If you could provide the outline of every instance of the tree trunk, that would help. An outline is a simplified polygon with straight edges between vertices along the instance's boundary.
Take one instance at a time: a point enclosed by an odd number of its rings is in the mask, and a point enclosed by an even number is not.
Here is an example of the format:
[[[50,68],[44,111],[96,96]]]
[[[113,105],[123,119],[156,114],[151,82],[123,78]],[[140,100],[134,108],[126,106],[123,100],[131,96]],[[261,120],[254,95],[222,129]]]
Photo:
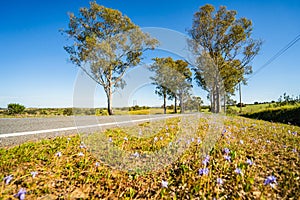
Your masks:
[[[224,112],[226,115],[226,93],[224,93]]]
[[[177,113],[177,96],[175,94],[174,103],[174,113]]]
[[[239,82],[239,89],[240,103],[240,111],[238,112],[242,113],[242,96],[241,89],[241,85]]]
[[[112,92],[110,87],[106,92],[107,96],[107,105],[108,113],[109,115],[113,115],[112,104]]]
[[[217,85],[216,92],[216,113],[220,113],[220,112],[221,108],[220,110],[221,105],[220,90],[219,85]]]
[[[164,102],[163,106],[164,112],[165,115],[166,113],[166,92],[164,92],[163,96]]]
[[[183,98],[183,94],[180,94],[180,113],[183,114],[184,112]]]
[[[214,111],[214,107],[213,103],[214,105],[213,96],[213,90],[211,90],[210,93],[210,100],[211,110],[212,114]]]

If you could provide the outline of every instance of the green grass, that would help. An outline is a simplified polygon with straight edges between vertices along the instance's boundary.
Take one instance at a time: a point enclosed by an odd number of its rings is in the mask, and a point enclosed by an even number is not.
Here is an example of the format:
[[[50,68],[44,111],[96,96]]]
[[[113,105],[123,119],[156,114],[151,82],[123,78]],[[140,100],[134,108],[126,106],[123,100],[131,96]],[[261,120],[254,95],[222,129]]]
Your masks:
[[[289,123],[291,124],[300,126],[300,105],[285,105],[287,106],[283,106],[275,108],[270,108],[256,112],[245,114],[243,116],[256,119],[260,119],[268,121],[278,122],[285,123]]]
[[[246,107],[242,107],[242,114],[248,114],[257,112],[265,110],[269,108],[271,108],[276,104],[247,104]],[[236,113],[239,113],[240,112],[240,108],[236,106],[231,106],[228,108],[232,110]]]
[[[27,188],[26,199],[38,199],[42,197],[46,199],[151,199],[248,199],[297,199],[300,195],[300,159],[299,155],[300,133],[300,127],[236,117],[226,117],[223,124],[221,118],[215,119],[213,115],[206,115],[202,118],[177,118],[151,124],[145,123],[132,127],[110,129],[100,133],[68,137],[58,137],[54,139],[35,142],[29,142],[22,145],[0,150],[0,181],[9,174],[14,177],[7,186],[3,180],[0,184],[0,199],[10,199],[21,188]],[[198,170],[205,167],[202,162],[206,153],[202,153],[209,142],[208,137],[216,142],[208,153],[210,157],[207,167],[209,171],[208,175],[199,175]],[[264,185],[265,179],[271,175],[275,175],[277,183],[273,188],[269,185]],[[230,149],[231,162],[224,160],[224,148]],[[144,164],[148,158],[154,158],[153,167]],[[89,148],[80,148],[81,141],[85,142]],[[225,182],[221,185],[217,184],[217,178],[221,178]],[[162,187],[162,181],[168,181],[168,188]],[[38,174],[34,179],[30,173],[37,170]],[[135,152],[139,153],[140,157],[131,157]],[[255,164],[251,165],[246,163],[248,158]],[[235,172],[236,168],[241,169],[242,175]],[[59,151],[63,154],[60,158],[55,155]],[[211,135],[213,130],[218,130],[216,135]],[[81,151],[84,156],[78,156]],[[118,159],[124,158],[121,163]],[[215,123],[221,119],[220,123]],[[171,163],[167,161],[173,159]],[[94,165],[99,162],[99,166]],[[199,138],[202,142],[198,143]]]

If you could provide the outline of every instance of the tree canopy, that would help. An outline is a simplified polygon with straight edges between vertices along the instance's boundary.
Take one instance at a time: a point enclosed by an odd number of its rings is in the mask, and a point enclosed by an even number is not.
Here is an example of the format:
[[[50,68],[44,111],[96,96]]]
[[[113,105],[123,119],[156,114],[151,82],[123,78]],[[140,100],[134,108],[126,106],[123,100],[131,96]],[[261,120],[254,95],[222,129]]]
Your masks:
[[[107,97],[108,111],[109,115],[113,114],[111,105],[112,101],[112,93],[118,88],[122,88],[125,84],[123,77],[126,71],[131,67],[137,66],[141,61],[143,52],[149,49],[154,49],[159,42],[155,39],[151,38],[148,34],[142,32],[138,26],[133,23],[130,19],[119,11],[99,5],[95,2],[90,2],[90,8],[81,8],[79,12],[79,16],[76,16],[72,13],[69,14],[69,29],[62,31],[71,38],[73,43],[63,48],[70,54],[70,60],[79,67],[91,78],[97,83],[103,87]]]
[[[188,63],[182,60],[174,60],[170,57],[165,58],[154,58],[153,60],[155,61],[152,65],[150,69],[155,72],[155,75],[152,77],[153,83],[156,87],[156,94],[163,97],[164,101],[163,108],[166,113],[166,99],[168,95],[170,99],[175,99],[175,104],[174,108],[175,113],[177,112],[176,108],[177,104],[177,99],[179,98],[181,106],[181,112],[183,112],[183,103],[185,95],[189,95],[189,91],[192,86],[191,83],[192,77],[192,73],[189,67],[188,68]]]
[[[220,103],[222,94],[229,93],[233,94],[237,84],[241,82],[246,83],[245,75],[252,73],[252,69],[251,62],[258,53],[261,46],[261,40],[256,40],[251,38],[252,30],[252,21],[243,17],[236,20],[237,11],[231,10],[227,10],[225,6],[220,6],[219,10],[215,11],[215,8],[211,5],[208,4],[201,7],[194,15],[193,23],[192,27],[189,31],[191,38],[189,42],[191,49],[195,56],[195,78],[198,84],[210,93],[210,98],[212,106],[212,111],[218,113],[221,105]]]

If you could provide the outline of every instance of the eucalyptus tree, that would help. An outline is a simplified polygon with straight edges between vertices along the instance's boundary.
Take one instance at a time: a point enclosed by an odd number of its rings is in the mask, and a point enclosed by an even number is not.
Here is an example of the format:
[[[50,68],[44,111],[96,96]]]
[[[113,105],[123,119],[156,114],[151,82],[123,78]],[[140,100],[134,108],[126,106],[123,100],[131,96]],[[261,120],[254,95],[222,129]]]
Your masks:
[[[123,15],[120,11],[105,7],[94,2],[91,2],[89,8],[80,8],[78,16],[72,13],[69,14],[69,24],[68,29],[62,31],[74,42],[64,48],[69,55],[72,62],[87,74],[90,78],[103,87],[106,94],[108,112],[111,116],[113,114],[112,107],[112,93],[118,88],[123,88],[126,83],[124,82],[123,77],[126,72],[129,68],[137,66],[140,62],[144,51],[155,48],[158,43],[156,39],[152,38],[147,34],[142,32],[140,28],[131,21],[127,16]]]
[[[154,63],[151,65],[150,70],[155,72],[155,75],[152,77],[153,83],[156,87],[155,93],[162,97],[163,97],[164,103],[163,102],[164,113],[166,113],[166,104],[167,96],[170,100],[174,99],[175,101],[174,111],[177,112],[177,99],[179,98],[181,110],[182,113],[184,110],[183,104],[185,95],[189,95],[189,90],[191,87],[192,73],[188,67],[188,63],[182,60],[174,60],[170,57],[165,58],[154,58]]]
[[[234,93],[236,85],[241,82],[246,84],[246,80],[245,76],[252,73],[252,69],[251,62],[258,53],[261,46],[261,41],[251,38],[252,30],[252,21],[243,17],[238,19],[236,18],[237,12],[233,10],[227,10],[225,6],[220,6],[219,10],[216,11],[212,5],[207,4],[201,7],[194,15],[192,27],[189,31],[191,38],[189,41],[191,51],[195,54],[195,59],[194,67],[195,73],[195,79],[199,85],[209,92],[211,102],[212,112],[219,113],[221,106],[221,95],[232,94]]]

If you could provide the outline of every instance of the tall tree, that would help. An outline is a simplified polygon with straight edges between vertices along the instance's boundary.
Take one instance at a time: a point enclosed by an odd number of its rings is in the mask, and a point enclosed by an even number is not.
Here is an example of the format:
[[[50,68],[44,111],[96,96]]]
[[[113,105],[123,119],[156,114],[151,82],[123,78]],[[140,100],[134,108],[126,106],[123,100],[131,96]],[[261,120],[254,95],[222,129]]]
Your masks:
[[[107,97],[107,104],[108,112],[111,116],[113,114],[112,107],[112,93],[118,88],[123,88],[125,84],[123,77],[127,70],[131,67],[137,66],[141,61],[143,52],[149,49],[153,50],[158,43],[156,39],[151,38],[148,34],[143,33],[129,18],[117,10],[112,9],[99,5],[95,2],[90,2],[90,8],[80,8],[78,18],[72,13],[69,14],[69,29],[62,31],[72,39],[73,44],[64,47],[64,48],[70,56],[70,60],[84,71],[90,78],[103,87]]]
[[[179,99],[180,108],[180,112],[184,114],[184,103],[186,99],[190,96],[190,90],[192,86],[191,82],[192,80],[192,73],[188,65],[188,63],[182,60],[177,60],[175,61],[171,60],[169,61],[174,63],[170,66],[173,68],[169,72],[169,76],[172,77],[170,85],[171,85],[171,87],[169,91],[169,98],[170,100],[174,99],[174,105],[175,103],[174,112],[177,113],[177,106],[176,108],[177,103],[177,99]]]
[[[156,85],[156,89],[155,93],[163,97],[164,101],[163,108],[164,106],[164,113],[166,113],[166,99],[168,95],[170,100],[175,99],[175,114],[177,111],[176,109],[178,97],[180,102],[181,108],[181,112],[183,112],[183,105],[184,95],[186,95],[191,87],[192,73],[188,67],[188,63],[182,60],[174,60],[170,57],[166,58],[154,58],[153,60],[155,61],[152,65],[150,69],[155,72],[155,76],[150,78],[154,81],[153,84]]]
[[[222,93],[226,98],[226,93],[234,94],[235,86],[242,81],[245,85],[246,83],[245,75],[252,73],[251,62],[258,53],[261,46],[261,41],[252,39],[251,37],[252,31],[252,22],[248,19],[244,18],[236,19],[237,12],[233,10],[227,10],[225,6],[220,6],[219,10],[215,11],[215,8],[211,5],[207,4],[207,5],[200,7],[199,11],[194,14],[192,29],[188,31],[191,37],[189,42],[191,49],[194,54],[196,59],[195,68],[195,79],[199,85],[209,92],[210,101],[211,101],[212,112],[216,113],[220,112],[221,106],[221,101]]]

